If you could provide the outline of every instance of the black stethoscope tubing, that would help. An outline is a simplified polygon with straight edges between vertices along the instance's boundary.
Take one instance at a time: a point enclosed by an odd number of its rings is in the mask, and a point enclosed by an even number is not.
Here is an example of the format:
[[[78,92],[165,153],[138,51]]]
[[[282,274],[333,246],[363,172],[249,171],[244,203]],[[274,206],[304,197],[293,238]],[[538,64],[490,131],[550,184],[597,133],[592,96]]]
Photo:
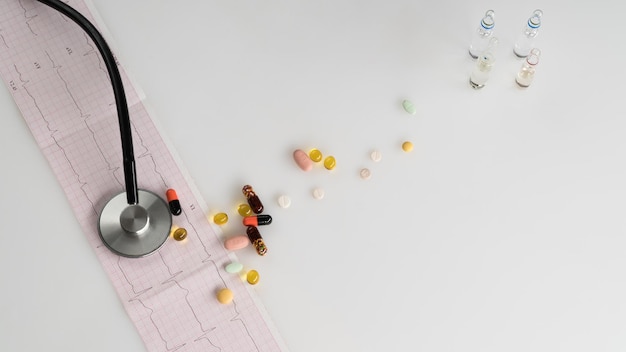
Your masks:
[[[123,163],[125,182],[127,201],[129,205],[138,204],[138,192],[131,126],[128,105],[121,76],[114,56],[110,48],[103,37],[94,25],[80,13],[68,5],[59,0],[36,0],[58,11],[76,23],[89,35],[101,54],[105,64],[111,81],[116,104],[120,130],[123,159]]]

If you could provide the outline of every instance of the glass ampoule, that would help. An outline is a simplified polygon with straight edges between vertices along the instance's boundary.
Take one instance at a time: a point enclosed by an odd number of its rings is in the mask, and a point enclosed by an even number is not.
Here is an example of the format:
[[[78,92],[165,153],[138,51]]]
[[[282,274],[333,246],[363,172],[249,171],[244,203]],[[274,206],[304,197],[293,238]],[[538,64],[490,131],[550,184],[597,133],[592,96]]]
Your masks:
[[[495,49],[497,45],[498,41],[496,37],[491,37],[488,44],[487,48],[479,55],[477,59],[469,80],[470,84],[472,88],[477,89],[483,88],[489,78],[490,73],[493,66],[495,62]]]
[[[488,46],[490,37],[493,35],[493,31],[495,24],[495,12],[491,10],[486,11],[486,12],[474,34],[472,40],[470,44],[469,51],[471,57],[476,59]]]
[[[541,26],[541,20],[543,13],[541,10],[537,9],[533,13],[528,20],[526,24],[519,35],[515,43],[514,47],[514,51],[515,55],[521,58],[527,57],[530,53],[531,47],[532,49],[536,37]]]
[[[529,54],[526,58],[519,71],[516,78],[516,83],[521,87],[525,88],[531,85],[533,81],[537,64],[539,63],[539,58],[541,54],[540,50],[536,48],[531,49]]]

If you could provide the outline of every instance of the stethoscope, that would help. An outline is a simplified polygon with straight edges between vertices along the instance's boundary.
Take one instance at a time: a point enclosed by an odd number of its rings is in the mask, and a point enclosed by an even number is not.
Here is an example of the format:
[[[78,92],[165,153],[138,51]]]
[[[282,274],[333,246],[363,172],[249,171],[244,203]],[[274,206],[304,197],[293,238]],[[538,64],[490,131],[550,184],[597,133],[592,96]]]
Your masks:
[[[36,0],[58,11],[79,25],[91,38],[102,56],[111,80],[117,109],[121,138],[125,184],[125,191],[116,195],[107,202],[100,214],[98,224],[98,232],[104,244],[113,252],[121,256],[135,258],[146,256],[158,250],[165,242],[169,236],[172,224],[172,218],[169,207],[165,200],[150,191],[138,190],[129,111],[122,81],[115,59],[109,47],[103,37],[93,24],[76,10],[59,0]]]

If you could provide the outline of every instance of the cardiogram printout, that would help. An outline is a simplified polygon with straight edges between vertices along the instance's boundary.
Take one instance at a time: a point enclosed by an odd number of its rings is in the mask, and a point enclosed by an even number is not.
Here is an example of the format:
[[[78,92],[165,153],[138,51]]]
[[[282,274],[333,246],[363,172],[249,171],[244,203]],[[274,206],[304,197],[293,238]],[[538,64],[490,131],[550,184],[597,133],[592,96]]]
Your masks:
[[[173,219],[174,226],[187,228],[188,236],[185,241],[177,242],[170,238],[159,251],[145,258],[132,259],[116,256],[103,245],[97,231],[99,213],[109,199],[124,190],[121,143],[114,98],[108,74],[99,53],[85,32],[72,21],[50,8],[33,0],[0,0],[0,73],[35,138],[67,196],[67,200],[149,351],[285,351],[285,347],[252,290],[246,287],[238,275],[227,274],[222,268],[232,259],[208,222],[204,212],[205,206],[155,126],[136,90],[121,67],[131,118],[139,187],[164,196],[168,188],[176,189],[184,212]],[[222,305],[215,298],[216,291],[227,286],[234,292],[235,299],[232,304]],[[93,22],[93,16],[84,0],[71,0],[66,2]]]

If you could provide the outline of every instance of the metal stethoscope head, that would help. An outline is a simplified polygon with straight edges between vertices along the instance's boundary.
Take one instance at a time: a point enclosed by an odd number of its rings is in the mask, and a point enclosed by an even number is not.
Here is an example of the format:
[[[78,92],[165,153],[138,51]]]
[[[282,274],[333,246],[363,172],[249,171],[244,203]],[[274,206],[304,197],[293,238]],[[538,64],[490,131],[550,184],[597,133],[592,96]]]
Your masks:
[[[125,192],[120,193],[112,198],[105,206],[100,215],[98,226],[100,236],[106,246],[115,253],[127,257],[142,257],[152,253],[157,250],[164,244],[168,237],[171,229],[172,219],[168,205],[162,198],[151,192],[139,189],[139,202],[135,204],[128,204],[125,199]]]
[[[116,102],[122,145],[124,173],[126,191],[116,195],[106,203],[99,217],[98,228],[99,234],[104,244],[113,252],[121,256],[135,258],[146,256],[156,251],[165,243],[171,230],[172,220],[168,204],[162,198],[151,192],[143,190],[138,190],[132,139],[132,134],[127,102],[121,77],[114,57],[108,45],[96,27],[80,13],[60,0],[36,0],[58,11],[76,23],[90,36],[103,58],[111,81]]]

